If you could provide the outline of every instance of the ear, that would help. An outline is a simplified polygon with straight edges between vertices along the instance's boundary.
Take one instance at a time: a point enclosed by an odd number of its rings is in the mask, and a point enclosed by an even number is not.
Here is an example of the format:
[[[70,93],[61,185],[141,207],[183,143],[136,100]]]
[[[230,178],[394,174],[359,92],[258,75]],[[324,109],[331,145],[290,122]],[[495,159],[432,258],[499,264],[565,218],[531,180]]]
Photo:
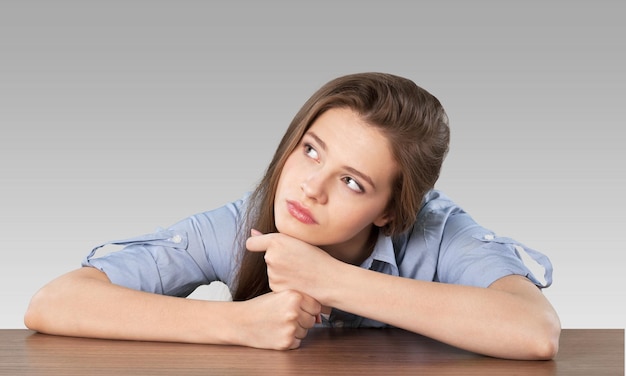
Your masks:
[[[384,211],[379,217],[374,220],[373,224],[378,227],[383,227],[387,224],[392,220],[392,216],[389,211]]]

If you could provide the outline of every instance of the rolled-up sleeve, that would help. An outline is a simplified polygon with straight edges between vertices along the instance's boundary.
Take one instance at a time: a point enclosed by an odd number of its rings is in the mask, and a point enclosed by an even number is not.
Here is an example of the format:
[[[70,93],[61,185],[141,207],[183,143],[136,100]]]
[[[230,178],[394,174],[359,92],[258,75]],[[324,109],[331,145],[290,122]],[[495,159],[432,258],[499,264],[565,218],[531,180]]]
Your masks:
[[[153,233],[126,239],[108,242],[93,249],[82,262],[83,266],[94,267],[104,272],[112,283],[138,290],[173,296],[187,296],[200,285],[208,284],[214,281],[221,281],[231,286],[235,275],[237,253],[240,247],[237,241],[237,235],[244,201],[240,200],[214,210],[189,217],[166,229],[159,229]],[[113,245],[122,246],[122,249],[97,256],[101,248]]]
[[[445,221],[439,256],[437,273],[441,282],[486,287],[498,279],[508,275],[521,275],[528,278],[539,287],[544,288],[549,286],[552,282],[552,265],[550,261],[545,255],[510,238],[502,237],[476,223],[467,213],[459,209],[450,212]]]

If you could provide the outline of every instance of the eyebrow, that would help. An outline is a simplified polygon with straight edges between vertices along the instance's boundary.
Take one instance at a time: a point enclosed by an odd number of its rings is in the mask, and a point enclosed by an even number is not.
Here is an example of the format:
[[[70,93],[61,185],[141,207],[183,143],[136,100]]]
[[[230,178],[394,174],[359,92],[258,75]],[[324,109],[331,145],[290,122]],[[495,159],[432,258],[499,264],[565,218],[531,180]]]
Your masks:
[[[349,166],[341,166],[346,170],[352,174],[357,176],[364,180],[368,183],[375,189],[377,188],[373,181],[369,176],[354,168]],[[306,133],[313,138],[321,147],[325,151],[327,151],[327,146],[325,142],[313,132],[310,131]]]

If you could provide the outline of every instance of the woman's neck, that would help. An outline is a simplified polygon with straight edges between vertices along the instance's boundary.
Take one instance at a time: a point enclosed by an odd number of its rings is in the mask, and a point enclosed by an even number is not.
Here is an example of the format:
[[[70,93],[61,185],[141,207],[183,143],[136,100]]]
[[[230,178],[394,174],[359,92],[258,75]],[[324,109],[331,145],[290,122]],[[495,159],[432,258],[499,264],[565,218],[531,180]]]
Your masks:
[[[375,246],[378,236],[378,227],[372,226],[368,231],[364,231],[353,238],[343,243],[320,247],[333,257],[341,261],[354,265],[361,265],[371,254]]]

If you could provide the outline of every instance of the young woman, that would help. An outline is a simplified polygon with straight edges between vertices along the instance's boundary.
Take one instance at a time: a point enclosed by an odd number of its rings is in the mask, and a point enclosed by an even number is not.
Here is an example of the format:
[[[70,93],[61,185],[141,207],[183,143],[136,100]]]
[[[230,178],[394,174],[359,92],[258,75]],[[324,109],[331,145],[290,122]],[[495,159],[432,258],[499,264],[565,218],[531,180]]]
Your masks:
[[[52,281],[35,294],[24,318],[28,328],[52,334],[120,339],[229,344],[276,349],[296,349],[312,326],[379,327],[388,325],[403,328],[467,350],[495,357],[523,359],[551,359],[558,350],[560,323],[557,314],[540,290],[551,283],[552,266],[546,256],[513,240],[498,236],[480,225],[442,193],[434,189],[449,143],[448,120],[439,100],[407,79],[390,74],[366,73],[338,77],[320,88],[302,107],[287,130],[257,190],[218,209],[191,216],[162,231],[112,243],[126,245],[122,250],[96,258],[96,248],[83,260],[83,266]],[[185,299],[196,287],[221,280],[231,288],[233,301],[208,301]],[[545,269],[538,276],[524,264],[522,255],[529,255]]]

